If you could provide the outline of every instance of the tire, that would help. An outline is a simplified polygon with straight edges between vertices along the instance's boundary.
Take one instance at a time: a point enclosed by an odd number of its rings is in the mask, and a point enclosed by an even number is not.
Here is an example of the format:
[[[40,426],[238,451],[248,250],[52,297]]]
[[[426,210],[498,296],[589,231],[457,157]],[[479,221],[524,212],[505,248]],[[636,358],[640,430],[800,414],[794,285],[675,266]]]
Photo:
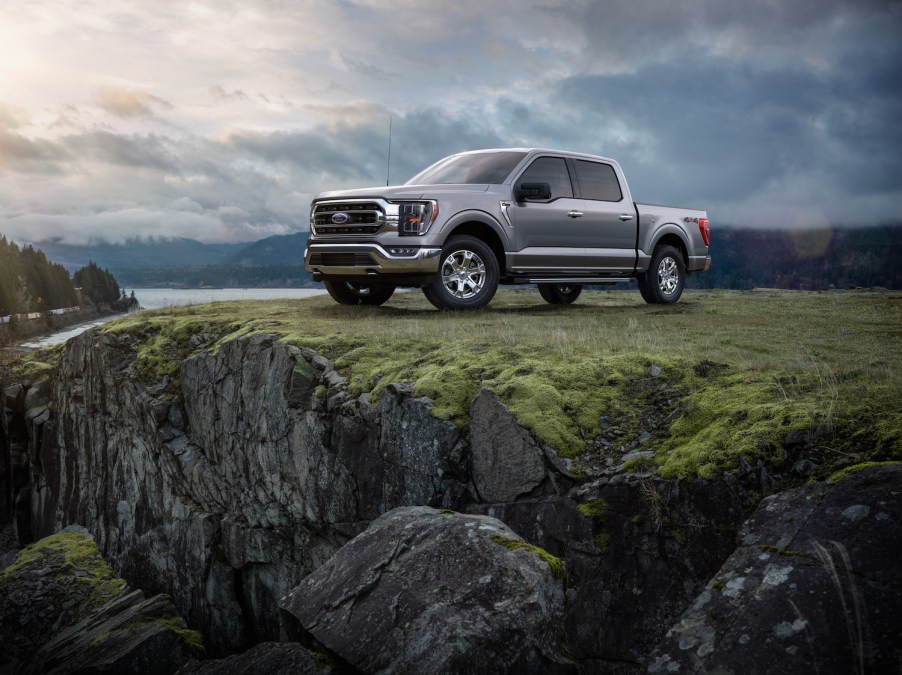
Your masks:
[[[651,304],[671,304],[678,301],[684,288],[686,273],[684,260],[679,250],[672,246],[666,245],[657,248],[652,256],[648,271],[638,276],[639,290],[644,300]]]
[[[386,302],[394,292],[396,286],[388,285],[361,284],[350,282],[325,281],[326,290],[333,299],[340,304],[347,305],[360,305],[379,306]]]
[[[499,267],[497,259],[488,245],[474,237],[461,235],[452,237],[443,246],[439,268],[431,284],[423,288],[424,295],[436,308],[444,310],[465,310],[478,309],[487,305],[496,293],[499,282]]]
[[[579,297],[582,289],[582,285],[570,284],[538,284],[538,289],[541,296],[544,300],[550,304],[564,305],[571,304]]]

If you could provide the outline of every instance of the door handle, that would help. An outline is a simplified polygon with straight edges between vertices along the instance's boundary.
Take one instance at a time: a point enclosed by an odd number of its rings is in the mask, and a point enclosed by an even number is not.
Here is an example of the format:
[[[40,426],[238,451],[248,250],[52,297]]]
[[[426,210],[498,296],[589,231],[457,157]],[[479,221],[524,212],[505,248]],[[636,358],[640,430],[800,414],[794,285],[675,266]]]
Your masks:
[[[584,213],[579,211],[573,210],[572,210],[568,212],[568,216],[571,218],[577,218],[581,217],[585,214]]]
[[[627,213],[619,215],[619,219],[622,221],[626,221],[634,219],[632,214],[625,214]]]

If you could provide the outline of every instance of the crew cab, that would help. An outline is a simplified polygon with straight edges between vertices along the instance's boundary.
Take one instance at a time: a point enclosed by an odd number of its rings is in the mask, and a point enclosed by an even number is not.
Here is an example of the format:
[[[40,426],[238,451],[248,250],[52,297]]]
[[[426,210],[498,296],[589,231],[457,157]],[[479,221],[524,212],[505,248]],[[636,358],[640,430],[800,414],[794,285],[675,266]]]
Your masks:
[[[311,203],[310,234],[304,265],[338,303],[380,305],[389,299],[397,287],[420,287],[431,303],[441,309],[477,309],[489,303],[500,284],[536,284],[543,299],[556,305],[575,302],[584,285],[623,283],[634,277],[646,303],[675,303],[681,296],[687,274],[710,269],[709,225],[706,211],[635,203],[620,165],[610,158],[545,149],[494,149],[461,153],[441,159],[400,186],[323,192]]]

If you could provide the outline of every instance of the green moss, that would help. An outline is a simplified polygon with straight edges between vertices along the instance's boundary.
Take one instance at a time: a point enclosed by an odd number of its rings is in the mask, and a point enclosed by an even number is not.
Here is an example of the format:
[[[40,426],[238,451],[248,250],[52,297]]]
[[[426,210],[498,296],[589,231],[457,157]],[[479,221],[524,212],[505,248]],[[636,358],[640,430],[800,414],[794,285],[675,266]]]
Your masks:
[[[593,537],[596,548],[601,554],[606,554],[609,549],[611,537],[609,533],[605,532],[600,532]]]
[[[776,547],[768,545],[759,545],[758,548],[763,552],[772,553],[785,556],[794,557],[810,557],[806,552],[784,549],[780,549]]]
[[[579,504],[577,506],[578,511],[585,517],[598,521],[602,521],[607,517],[608,509],[606,502],[602,498],[597,498],[587,502]]]
[[[206,650],[203,641],[203,635],[198,631],[187,628],[183,619],[177,616],[175,617],[155,619],[153,622],[167,629],[179,636],[182,640],[184,646],[190,655],[197,656],[204,654]]]
[[[843,480],[863,470],[876,467],[887,466],[901,466],[902,462],[894,461],[888,461],[876,462],[872,461],[870,462],[864,462],[843,468],[830,475],[829,480],[836,482]]]
[[[111,567],[102,557],[98,548],[93,540],[79,533],[62,532],[44,538],[27,546],[19,552],[14,562],[0,573],[0,584],[16,580],[24,571],[39,569],[49,566],[60,570],[59,576],[68,576],[67,568],[83,574],[72,576],[72,583],[88,590],[87,597],[83,604],[83,610],[89,611],[98,607],[117,596],[125,587],[124,580],[117,578]]]
[[[315,390],[315,395],[317,399],[321,402],[325,402],[328,390],[328,388],[324,385],[318,385]]]
[[[310,650],[310,654],[317,669],[320,670],[333,671],[337,669],[333,659],[327,654],[323,652],[314,650]]]
[[[643,525],[646,521],[645,515],[640,514],[636,514],[638,515],[633,516],[631,520],[634,525],[639,526]]]
[[[680,546],[684,546],[688,544],[688,537],[682,529],[675,527],[671,527],[671,533],[675,540]]]
[[[554,578],[560,580],[565,578],[566,570],[564,561],[541,548],[520,540],[514,540],[506,538],[500,535],[491,535],[490,540],[512,551],[519,549],[523,549],[539,556],[548,566]]]
[[[648,457],[638,457],[638,458],[625,462],[624,467],[625,471],[631,473],[644,472],[655,468],[656,464],[655,459]]]
[[[719,592],[722,592],[724,585],[721,581],[715,580],[711,582],[711,587]]]

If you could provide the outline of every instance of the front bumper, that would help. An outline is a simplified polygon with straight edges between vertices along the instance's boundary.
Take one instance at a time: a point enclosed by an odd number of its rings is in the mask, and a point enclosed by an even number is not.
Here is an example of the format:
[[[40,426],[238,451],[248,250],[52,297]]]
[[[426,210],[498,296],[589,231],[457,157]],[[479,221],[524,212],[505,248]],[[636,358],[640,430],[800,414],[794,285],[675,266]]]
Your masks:
[[[340,243],[309,244],[305,252],[304,260],[305,268],[314,275],[335,276],[354,276],[406,274],[430,274],[438,271],[441,248],[414,248],[414,252],[409,254],[396,254],[376,243],[366,243],[344,244]]]

